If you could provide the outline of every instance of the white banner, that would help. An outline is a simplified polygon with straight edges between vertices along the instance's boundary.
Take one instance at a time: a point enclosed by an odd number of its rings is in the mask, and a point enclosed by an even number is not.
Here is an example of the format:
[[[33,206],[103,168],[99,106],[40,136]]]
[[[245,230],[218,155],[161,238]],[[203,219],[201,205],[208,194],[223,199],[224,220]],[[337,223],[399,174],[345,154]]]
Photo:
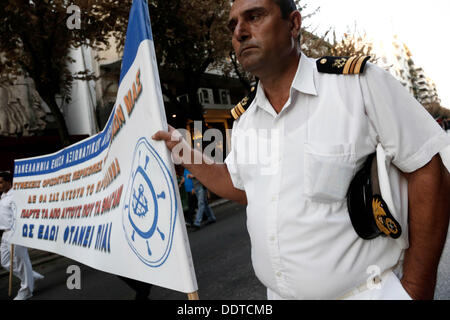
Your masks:
[[[196,292],[197,286],[174,168],[169,152],[163,142],[155,142],[150,137],[157,131],[167,127],[146,1],[135,0],[131,9],[120,84],[115,108],[104,130],[99,134],[51,155],[16,161],[13,185],[16,210],[11,242],[21,245],[60,254],[100,270],[187,293]]]

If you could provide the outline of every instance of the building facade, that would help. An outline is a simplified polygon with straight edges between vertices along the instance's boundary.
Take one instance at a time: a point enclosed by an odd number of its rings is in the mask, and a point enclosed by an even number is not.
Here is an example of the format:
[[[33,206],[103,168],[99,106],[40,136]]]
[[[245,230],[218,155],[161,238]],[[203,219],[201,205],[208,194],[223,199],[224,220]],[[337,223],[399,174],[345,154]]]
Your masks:
[[[408,89],[411,94],[423,105],[434,103],[440,104],[440,100],[437,91],[436,86],[432,80],[426,76],[425,71],[419,66],[415,64],[412,54],[407,45],[401,42],[395,34],[391,41],[376,42],[373,44],[374,52],[379,58],[376,63],[388,71],[401,82],[404,87]]]

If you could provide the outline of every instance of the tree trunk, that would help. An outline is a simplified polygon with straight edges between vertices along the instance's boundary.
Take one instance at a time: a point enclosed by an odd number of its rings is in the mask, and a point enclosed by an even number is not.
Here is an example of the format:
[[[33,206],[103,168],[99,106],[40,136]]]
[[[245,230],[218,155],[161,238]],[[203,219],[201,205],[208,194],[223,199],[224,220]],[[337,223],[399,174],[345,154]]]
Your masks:
[[[70,144],[69,135],[66,123],[64,117],[57,104],[55,98],[55,96],[51,94],[42,94],[42,98],[48,106],[51,111],[53,116],[54,116],[57,126],[58,134],[62,143],[63,147],[69,146]]]
[[[232,52],[230,52],[229,56],[232,62],[235,73],[237,74],[240,81],[247,91],[248,92],[250,92],[251,88],[251,85],[249,81],[245,79],[245,78],[241,73],[239,70],[239,69],[235,54]]]
[[[203,113],[203,107],[200,102],[198,98],[199,79],[195,77],[191,76],[189,72],[185,72],[185,82],[189,100],[189,105],[190,113],[192,117],[192,120],[199,120],[203,121],[204,120]]]

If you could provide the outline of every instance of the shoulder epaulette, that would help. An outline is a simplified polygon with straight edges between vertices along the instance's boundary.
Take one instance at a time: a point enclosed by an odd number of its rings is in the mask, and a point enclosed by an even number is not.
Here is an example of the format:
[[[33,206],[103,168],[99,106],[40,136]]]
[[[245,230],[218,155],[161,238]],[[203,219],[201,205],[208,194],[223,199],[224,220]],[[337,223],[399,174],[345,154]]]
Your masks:
[[[367,62],[370,58],[370,56],[363,56],[341,57],[336,57],[326,56],[321,58],[316,61],[318,71],[322,73],[341,74],[345,75],[356,74],[363,74],[365,66]]]
[[[236,120],[244,113],[251,104],[254,99],[256,95],[256,86],[253,86],[250,91],[249,95],[248,95],[244,98],[232,109],[231,108],[231,113],[232,117]]]

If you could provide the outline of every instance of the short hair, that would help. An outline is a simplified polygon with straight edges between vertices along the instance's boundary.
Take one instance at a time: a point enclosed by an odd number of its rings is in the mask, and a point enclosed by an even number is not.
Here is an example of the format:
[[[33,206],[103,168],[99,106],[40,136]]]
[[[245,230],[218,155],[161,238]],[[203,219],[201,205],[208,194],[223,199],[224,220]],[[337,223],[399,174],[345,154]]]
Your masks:
[[[0,174],[0,178],[4,178],[2,179],[7,182],[12,182],[12,178],[13,178],[11,173],[8,171],[1,171]]]
[[[289,16],[293,11],[297,10],[296,4],[295,4],[294,0],[271,0],[273,1],[280,7],[281,13],[283,19],[288,19]]]
[[[293,11],[297,10],[296,4],[295,4],[294,0],[272,0],[274,3],[278,5],[281,11],[281,14],[283,19],[288,19],[289,16]],[[234,1],[236,0],[231,0],[232,3],[236,2]]]

